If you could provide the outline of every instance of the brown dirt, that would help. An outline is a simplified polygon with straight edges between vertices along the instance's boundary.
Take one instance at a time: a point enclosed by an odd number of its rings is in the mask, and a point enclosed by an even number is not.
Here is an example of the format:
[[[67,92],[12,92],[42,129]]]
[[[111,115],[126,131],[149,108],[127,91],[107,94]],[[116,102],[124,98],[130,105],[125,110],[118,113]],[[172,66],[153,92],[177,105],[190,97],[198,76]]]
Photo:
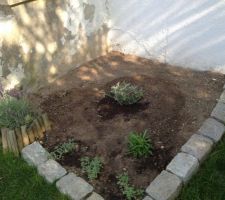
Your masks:
[[[125,170],[128,171],[132,184],[138,187],[145,188],[155,177],[164,168],[185,142],[200,126],[204,120],[208,117],[222,89],[224,82],[224,76],[219,74],[207,72],[199,72],[158,63],[145,59],[128,55],[126,56],[116,52],[113,52],[109,54],[87,63],[73,70],[49,86],[41,89],[38,94],[32,94],[30,98],[40,104],[43,110],[47,112],[54,125],[52,131],[48,133],[45,145],[50,149],[55,145],[67,140],[69,138],[73,138],[78,142],[79,146],[78,150],[67,156],[61,162],[68,170],[73,171],[82,176],[79,159],[83,156],[100,156],[104,162],[104,168],[98,180],[90,182],[94,185],[96,191],[102,194],[108,200],[117,200],[124,199],[118,189],[115,176]],[[103,95],[109,90],[111,85],[123,80],[125,80],[136,84],[144,89],[145,93],[144,98],[138,104],[131,106],[121,106]],[[138,160],[130,157],[127,153],[127,137],[130,131],[142,131],[146,129],[149,129],[149,135],[153,142],[154,148],[153,155],[145,159]]]

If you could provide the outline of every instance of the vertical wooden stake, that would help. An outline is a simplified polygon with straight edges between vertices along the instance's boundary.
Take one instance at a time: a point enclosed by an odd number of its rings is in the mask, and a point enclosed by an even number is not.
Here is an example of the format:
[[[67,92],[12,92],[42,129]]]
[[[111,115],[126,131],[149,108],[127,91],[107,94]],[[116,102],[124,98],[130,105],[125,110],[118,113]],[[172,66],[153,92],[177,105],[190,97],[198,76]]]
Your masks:
[[[35,118],[34,123],[36,127],[36,129],[40,139],[41,139],[45,136],[44,135],[42,131],[41,127],[37,119],[36,120]]]
[[[51,129],[51,124],[46,113],[42,115],[42,117],[46,131],[52,130]]]
[[[24,146],[30,145],[29,144],[29,138],[26,131],[26,126],[22,126],[21,129],[22,137]]]
[[[9,147],[7,139],[8,129],[4,128],[2,128],[1,131],[2,137],[2,141],[3,151],[4,153],[7,152]]]
[[[15,131],[13,130],[9,130],[8,135],[8,141],[10,144],[11,151],[17,156],[19,156],[19,151],[16,138]]]
[[[41,116],[39,116],[38,119],[37,119],[42,130],[42,134],[43,133],[46,131],[45,126],[43,120]]]
[[[30,129],[31,129],[33,133],[35,138],[38,139],[39,139],[39,136],[37,131],[35,127],[35,123],[34,122],[30,125]]]
[[[21,131],[18,127],[17,129],[16,127],[15,132],[17,139],[18,146],[20,153],[23,148],[23,139],[21,133]]]
[[[28,127],[30,128],[27,128],[27,134],[29,138],[30,143],[33,143],[35,140],[35,135],[32,129],[32,127]]]

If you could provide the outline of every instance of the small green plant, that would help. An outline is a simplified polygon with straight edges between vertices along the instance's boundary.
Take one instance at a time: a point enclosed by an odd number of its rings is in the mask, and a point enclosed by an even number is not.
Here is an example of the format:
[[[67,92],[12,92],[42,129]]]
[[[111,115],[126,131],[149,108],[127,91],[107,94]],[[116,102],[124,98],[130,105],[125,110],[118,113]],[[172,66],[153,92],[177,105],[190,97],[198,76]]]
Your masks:
[[[74,150],[76,149],[76,145],[77,145],[73,139],[72,139],[68,140],[68,141],[61,144],[55,147],[53,151],[50,154],[51,157],[56,160],[60,160],[63,159],[64,155],[68,153],[70,153]]]
[[[128,138],[128,147],[129,153],[133,156],[137,158],[143,157],[147,157],[150,154],[152,154],[153,146],[153,145],[150,138],[147,135],[147,131],[146,129],[143,133],[131,132]]]
[[[125,172],[117,176],[117,184],[119,187],[122,193],[126,198],[128,200],[137,200],[142,199],[144,192],[142,189],[136,189],[134,186],[130,185],[129,180],[128,174]]]
[[[100,173],[101,170],[103,166],[101,159],[98,157],[94,157],[93,159],[88,157],[84,157],[82,158],[81,159],[81,163],[82,171],[87,174],[88,178],[88,179],[92,180],[97,178]]]
[[[5,128],[13,129],[18,128],[24,125],[25,125],[29,126],[38,114],[30,104],[24,99],[19,99],[19,100],[13,97],[8,96],[4,96],[0,101],[0,127],[7,127]]]
[[[137,86],[133,85],[130,83],[122,82],[118,82],[117,84],[112,86],[110,91],[107,95],[112,98],[116,101],[121,105],[131,105],[136,103],[142,99],[144,95],[144,93],[142,89],[141,89]]]

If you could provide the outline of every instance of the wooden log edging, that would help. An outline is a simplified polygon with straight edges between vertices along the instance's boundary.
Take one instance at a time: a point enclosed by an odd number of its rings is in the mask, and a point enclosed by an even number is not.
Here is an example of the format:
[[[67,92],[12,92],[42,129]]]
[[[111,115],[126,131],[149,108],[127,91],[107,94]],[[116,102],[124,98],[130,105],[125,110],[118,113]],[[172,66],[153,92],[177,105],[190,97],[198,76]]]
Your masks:
[[[2,128],[1,131],[1,136],[3,151],[4,153],[8,151],[14,152],[13,153],[18,157],[23,148],[37,140],[39,140],[43,139],[45,132],[51,130],[51,123],[48,118],[47,114],[43,114],[40,116],[32,122],[32,124],[28,127],[25,125],[15,129],[16,130],[10,130],[7,128]]]

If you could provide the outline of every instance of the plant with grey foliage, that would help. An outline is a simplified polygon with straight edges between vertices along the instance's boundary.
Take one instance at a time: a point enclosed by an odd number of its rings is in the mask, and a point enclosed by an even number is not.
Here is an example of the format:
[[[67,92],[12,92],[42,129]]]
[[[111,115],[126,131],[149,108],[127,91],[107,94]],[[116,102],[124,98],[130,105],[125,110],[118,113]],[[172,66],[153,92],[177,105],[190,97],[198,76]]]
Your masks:
[[[130,105],[134,104],[138,102],[143,98],[144,94],[143,90],[137,86],[130,83],[126,83],[125,81],[123,82],[119,82],[115,85],[112,86],[110,91],[107,95],[112,98],[116,101],[121,105]]]
[[[24,125],[25,125],[29,126],[32,122],[37,116],[38,114],[28,101],[24,99],[16,99],[16,98],[5,95],[0,101],[0,127],[5,127],[11,129],[19,128]]]
[[[55,147],[53,151],[50,153],[50,157],[56,160],[61,160],[63,159],[65,154],[70,153],[76,149],[76,145],[77,145],[75,141],[72,139],[68,140],[68,141],[61,144]]]
[[[143,198],[144,192],[142,189],[137,189],[129,183],[129,178],[127,173],[125,172],[117,176],[117,184],[119,187],[122,193],[125,197],[128,200],[141,200]]]
[[[103,164],[100,158],[98,157],[91,158],[89,157],[85,157],[81,158],[81,163],[82,171],[87,174],[87,175],[90,180],[96,179],[100,173],[101,170],[103,166]]]

